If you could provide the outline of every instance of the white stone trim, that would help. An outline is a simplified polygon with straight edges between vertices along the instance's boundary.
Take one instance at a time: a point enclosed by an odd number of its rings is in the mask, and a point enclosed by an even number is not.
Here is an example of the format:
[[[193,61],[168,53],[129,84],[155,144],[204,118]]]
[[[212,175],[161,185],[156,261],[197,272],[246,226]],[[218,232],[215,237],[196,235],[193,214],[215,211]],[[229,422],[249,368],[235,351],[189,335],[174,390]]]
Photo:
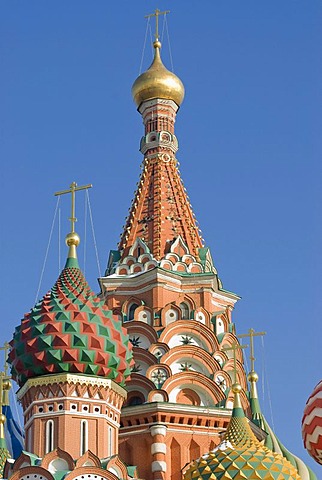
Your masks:
[[[167,454],[166,453],[166,446],[165,444],[160,442],[156,442],[151,445],[151,454],[153,455],[157,453]]]
[[[126,398],[126,390],[112,380],[100,377],[91,377],[83,375],[68,374],[62,373],[58,373],[56,374],[39,376],[39,377],[28,379],[21,389],[17,392],[17,396],[20,401],[23,396],[32,386],[49,385],[66,382],[70,384],[74,384],[102,386],[106,388],[112,389],[125,398]]]
[[[167,470],[166,462],[164,461],[153,461],[151,465],[153,474],[155,472],[163,471],[161,472],[166,472]]]
[[[164,436],[166,435],[167,427],[164,425],[155,425],[151,427],[150,426],[150,431],[152,436],[159,435],[157,434]]]

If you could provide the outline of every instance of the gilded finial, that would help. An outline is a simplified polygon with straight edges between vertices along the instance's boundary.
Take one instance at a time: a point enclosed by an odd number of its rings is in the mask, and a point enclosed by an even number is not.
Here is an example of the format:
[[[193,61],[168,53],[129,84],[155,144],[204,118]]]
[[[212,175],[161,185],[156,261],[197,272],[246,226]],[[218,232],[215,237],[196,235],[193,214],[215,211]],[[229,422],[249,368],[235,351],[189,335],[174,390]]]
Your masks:
[[[251,328],[248,332],[248,334],[242,334],[237,336],[240,338],[250,338],[250,353],[251,369],[247,377],[250,384],[250,403],[253,421],[262,428],[264,428],[263,418],[261,412],[261,410],[258,398],[257,387],[258,376],[255,370],[255,362],[254,341],[254,337],[266,335],[266,332],[255,332],[255,330]]]
[[[236,414],[236,412],[240,412],[237,414],[240,415],[242,411],[242,408],[240,396],[242,389],[241,385],[238,383],[237,374],[237,363],[236,354],[237,350],[241,350],[248,347],[248,345],[240,345],[239,343],[235,343],[230,346],[232,347],[225,347],[221,350],[226,351],[233,351],[234,367],[234,383],[232,386],[232,390],[234,394],[233,414]]]
[[[254,337],[258,336],[262,336],[266,335],[266,332],[257,332],[252,328],[248,330],[248,334],[244,334],[238,335],[238,338],[249,338],[250,340],[250,355],[251,369],[247,377],[251,387],[251,397],[253,398],[257,398],[257,391],[256,384],[258,380],[258,375],[255,370],[255,358],[254,341]]]
[[[148,100],[157,99],[162,99],[171,100],[176,103],[179,108],[184,98],[184,86],[180,79],[172,72],[166,69],[162,62],[160,53],[161,45],[159,38],[159,16],[169,13],[169,11],[162,12],[158,9],[153,13],[146,16],[146,18],[155,17],[156,19],[156,27],[155,40],[153,44],[154,48],[154,57],[152,63],[149,68],[136,79],[132,87],[132,94],[137,107],[139,108],[141,104]]]
[[[6,417],[5,416],[2,412],[3,402],[4,383],[4,372],[0,372],[0,417],[0,439],[2,439],[2,441],[5,437],[4,430],[4,425],[6,421]]]
[[[4,352],[4,365],[3,370],[0,374],[0,411],[2,411],[2,406],[6,406],[9,405],[9,391],[11,387],[11,380],[10,382],[11,377],[8,374],[8,362],[7,364],[8,353],[10,346],[8,342],[5,342],[3,346],[1,348],[0,346],[0,351],[3,350]]]
[[[4,441],[5,438],[4,433],[4,425],[6,421],[6,417],[3,413],[3,406],[9,405],[8,393],[11,387],[10,376],[8,376],[8,368],[7,361],[8,351],[10,346],[6,341],[3,346],[4,347],[0,347],[0,350],[4,350],[5,354],[4,371],[0,371],[0,448],[1,446],[1,441]]]
[[[233,351],[234,367],[234,384],[237,385],[238,385],[237,376],[237,366],[236,351],[240,349],[244,349],[248,347],[248,345],[241,345],[237,343],[235,343],[230,346],[232,347],[226,347],[222,348],[222,351]]]
[[[250,338],[250,356],[251,368],[251,372],[255,372],[254,366],[255,362],[254,349],[254,337],[257,336],[262,336],[266,335],[266,332],[254,332],[256,331],[252,328],[250,328],[248,334],[244,334],[238,335],[238,338]]]
[[[149,18],[154,17],[156,18],[156,25],[155,38],[154,47],[156,48],[160,48],[161,46],[161,44],[159,40],[159,16],[161,15],[165,15],[171,12],[168,10],[162,12],[158,9],[156,9],[154,13],[150,14],[145,16],[145,18]]]
[[[70,186],[70,188],[66,190],[57,192],[54,195],[56,196],[71,193],[71,216],[69,219],[71,222],[71,232],[67,234],[66,239],[66,243],[69,248],[68,258],[77,258],[76,251],[76,247],[80,244],[80,239],[79,235],[75,231],[75,224],[77,220],[75,213],[75,193],[76,191],[88,189],[93,186],[90,184],[83,186],[77,186],[77,182],[73,182]]]
[[[4,467],[7,459],[11,457],[10,453],[8,450],[5,437],[5,430],[4,428],[6,420],[6,416],[3,412],[3,406],[9,405],[8,392],[11,387],[10,377],[7,372],[8,368],[7,363],[7,356],[9,345],[6,341],[3,347],[0,347],[0,349],[5,351],[5,362],[4,371],[0,371],[0,478],[3,478]]]

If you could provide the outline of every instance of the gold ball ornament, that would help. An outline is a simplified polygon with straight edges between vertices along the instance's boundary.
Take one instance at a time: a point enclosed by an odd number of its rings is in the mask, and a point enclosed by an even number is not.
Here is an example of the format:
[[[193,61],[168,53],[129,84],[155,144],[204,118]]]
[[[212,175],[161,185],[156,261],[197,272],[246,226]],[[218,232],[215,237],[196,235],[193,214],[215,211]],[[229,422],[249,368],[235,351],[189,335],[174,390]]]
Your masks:
[[[242,389],[242,387],[239,383],[235,383],[232,385],[232,389],[233,393],[241,393]]]
[[[5,380],[4,382],[3,380],[3,386],[2,384],[3,390],[10,390],[11,386],[12,386],[10,381],[9,380]]]
[[[67,234],[66,239],[66,243],[69,247],[73,245],[78,246],[80,243],[80,239],[79,235],[75,232],[70,232],[72,233]]]
[[[255,371],[251,371],[248,375],[248,377],[247,377],[249,382],[254,383],[252,382],[256,383],[257,382],[259,378],[257,373]]]

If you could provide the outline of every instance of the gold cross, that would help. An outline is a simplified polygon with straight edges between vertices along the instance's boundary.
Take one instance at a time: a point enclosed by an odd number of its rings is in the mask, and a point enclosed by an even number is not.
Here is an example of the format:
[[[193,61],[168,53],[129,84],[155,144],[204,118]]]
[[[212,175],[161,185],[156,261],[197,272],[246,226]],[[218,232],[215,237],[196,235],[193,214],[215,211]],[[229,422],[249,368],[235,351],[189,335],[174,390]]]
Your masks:
[[[56,196],[65,194],[70,193],[72,194],[71,211],[71,216],[69,219],[71,222],[71,232],[74,233],[75,231],[75,224],[77,220],[75,216],[75,192],[81,190],[88,189],[92,187],[92,185],[90,184],[83,186],[77,186],[77,182],[73,182],[70,186],[70,189],[62,191],[56,192],[54,195]]]
[[[3,401],[3,394],[4,390],[3,388],[4,374],[5,376],[4,372],[0,372],[0,413],[2,413]]]
[[[156,17],[156,32],[155,34],[156,42],[159,38],[159,23],[158,19],[159,15],[165,15],[170,12],[169,10],[161,12],[158,8],[157,10],[156,8],[155,13],[147,15],[144,17],[147,18]]]
[[[238,338],[245,338],[249,337],[250,339],[250,355],[251,367],[251,371],[254,371],[254,364],[255,360],[254,351],[254,337],[257,336],[262,336],[266,335],[266,332],[255,332],[255,330],[251,328],[248,334],[244,334],[238,335]]]
[[[4,355],[5,359],[4,364],[4,374],[7,378],[8,374],[8,366],[7,361],[8,355],[8,351],[10,347],[9,343],[7,342],[5,342],[3,346],[4,347],[0,347],[0,350],[4,350]]]
[[[243,349],[248,347],[248,345],[241,345],[237,343],[233,343],[231,347],[222,348],[222,351],[233,351],[234,361],[234,382],[236,385],[237,381],[237,370],[236,355],[236,351],[239,349]]]
[[[4,371],[0,371],[0,413],[2,413],[2,406],[5,405],[9,405],[9,399],[8,394],[11,387],[10,378],[11,378],[8,374],[8,362],[7,364],[8,352],[10,346],[8,342],[5,342],[2,348],[1,346],[0,349],[1,351],[2,349],[5,353]]]

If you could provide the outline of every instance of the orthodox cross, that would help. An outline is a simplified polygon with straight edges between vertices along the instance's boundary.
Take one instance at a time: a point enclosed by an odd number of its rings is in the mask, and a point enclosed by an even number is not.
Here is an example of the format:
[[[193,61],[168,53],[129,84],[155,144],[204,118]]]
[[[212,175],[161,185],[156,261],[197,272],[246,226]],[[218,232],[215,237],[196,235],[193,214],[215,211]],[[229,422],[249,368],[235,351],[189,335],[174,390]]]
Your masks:
[[[237,383],[237,368],[236,355],[236,351],[239,349],[243,349],[248,347],[248,345],[241,345],[237,343],[235,343],[230,346],[232,347],[225,347],[221,350],[224,351],[233,351],[234,365],[234,383]]]
[[[159,18],[158,20],[159,15],[165,15],[170,12],[169,10],[161,12],[158,8],[157,10],[156,8],[155,13],[150,14],[145,16],[145,18],[149,18],[154,17],[156,18],[156,30],[155,37],[157,41],[159,38]]]
[[[255,330],[251,328],[250,330],[249,328],[248,334],[244,334],[238,335],[238,338],[245,338],[249,337],[250,339],[250,355],[251,367],[251,371],[254,371],[254,364],[255,360],[254,351],[254,337],[257,336],[262,336],[266,335],[266,332],[255,332]]]
[[[75,216],[75,193],[76,191],[88,189],[92,187],[92,185],[90,184],[83,186],[77,186],[77,182],[73,182],[68,190],[61,191],[57,192],[54,195],[56,196],[71,193],[72,200],[71,203],[71,216],[69,219],[71,222],[71,232],[74,233],[75,231],[75,224],[77,220]]]
[[[4,364],[4,370],[0,372],[0,413],[2,413],[2,409],[3,405],[8,405],[9,403],[8,392],[11,387],[10,380],[11,377],[8,374],[8,362],[7,364],[8,352],[10,346],[8,342],[5,342],[3,346],[0,349],[4,351],[4,355],[5,359]]]
[[[4,376],[4,372],[0,372],[0,414],[2,414],[3,400],[3,390]]]
[[[8,355],[8,351],[10,347],[9,343],[7,342],[6,341],[2,347],[0,347],[0,350],[3,350],[4,352],[4,374],[6,378],[8,375],[8,366],[7,361]]]

